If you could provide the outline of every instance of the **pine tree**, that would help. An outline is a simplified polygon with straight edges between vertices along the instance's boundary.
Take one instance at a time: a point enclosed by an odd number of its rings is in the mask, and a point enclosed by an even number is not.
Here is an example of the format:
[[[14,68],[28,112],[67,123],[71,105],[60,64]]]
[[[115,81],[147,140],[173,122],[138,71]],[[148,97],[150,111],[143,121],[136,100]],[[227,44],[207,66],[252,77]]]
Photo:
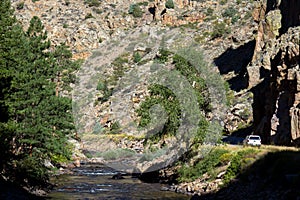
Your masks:
[[[12,85],[12,81],[16,73],[17,68],[20,63],[16,61],[15,55],[22,53],[19,47],[23,45],[24,34],[16,19],[13,14],[13,10],[11,8],[9,0],[4,0],[0,2],[0,109],[1,113],[0,122],[0,168],[2,173],[10,174],[11,169],[14,164],[13,161],[14,147],[13,143],[15,140],[15,135],[14,135],[16,128],[15,124],[10,118],[10,113],[12,112],[13,108],[10,107],[10,102],[8,101],[11,90]]]
[[[65,45],[56,47],[52,47],[42,24],[38,17],[33,17],[31,21],[28,29],[25,33],[13,15],[13,11],[10,8],[10,2],[6,0],[0,3],[0,18],[1,16],[0,29],[0,77],[1,85],[0,100],[1,104],[0,139],[0,148],[4,154],[0,156],[0,171],[2,171],[4,176],[10,177],[17,181],[25,181],[31,185],[39,185],[47,182],[49,175],[49,169],[44,165],[45,161],[51,161],[54,165],[60,161],[68,159],[70,155],[70,149],[67,139],[74,130],[71,108],[71,99],[60,94],[69,83],[75,81],[74,77],[71,73],[79,67],[79,63],[71,61],[72,55]]]

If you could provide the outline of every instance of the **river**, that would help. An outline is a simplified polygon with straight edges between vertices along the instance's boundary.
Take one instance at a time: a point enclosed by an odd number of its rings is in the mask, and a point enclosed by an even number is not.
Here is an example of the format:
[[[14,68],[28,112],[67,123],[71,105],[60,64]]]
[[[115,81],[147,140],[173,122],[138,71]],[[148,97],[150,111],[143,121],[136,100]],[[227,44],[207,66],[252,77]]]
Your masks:
[[[102,200],[142,200],[187,200],[191,198],[189,196],[168,191],[162,191],[161,189],[164,185],[157,183],[145,183],[136,178],[135,178],[130,175],[123,174],[123,179],[112,179],[113,176],[119,173],[111,168],[102,165],[98,165],[96,166],[86,166],[73,169],[73,174],[65,174],[54,177],[50,180],[57,185],[50,193],[47,199],[68,200],[80,199],[89,200],[93,199]]]

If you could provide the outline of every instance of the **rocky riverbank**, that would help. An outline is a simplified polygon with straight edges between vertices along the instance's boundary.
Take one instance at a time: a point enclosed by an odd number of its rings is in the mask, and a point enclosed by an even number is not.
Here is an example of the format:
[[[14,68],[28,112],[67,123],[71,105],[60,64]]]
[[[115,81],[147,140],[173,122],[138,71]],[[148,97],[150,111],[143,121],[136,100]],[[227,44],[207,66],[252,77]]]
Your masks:
[[[168,187],[161,188],[164,190],[171,191],[178,193],[186,194],[192,196],[200,196],[216,192],[219,190],[223,183],[222,177],[223,171],[222,173],[218,175],[218,178],[213,180],[209,180],[209,177],[206,173],[203,177],[199,178],[192,182],[180,183],[182,184],[175,185],[175,184]]]

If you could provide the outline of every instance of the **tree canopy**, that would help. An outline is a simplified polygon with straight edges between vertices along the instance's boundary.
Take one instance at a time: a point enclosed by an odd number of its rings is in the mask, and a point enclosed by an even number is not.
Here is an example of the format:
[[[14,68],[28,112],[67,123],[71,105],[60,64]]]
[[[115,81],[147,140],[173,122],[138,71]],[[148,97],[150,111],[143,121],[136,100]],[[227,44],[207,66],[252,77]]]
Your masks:
[[[47,34],[40,19],[36,16],[31,19],[29,28],[24,31],[22,27],[15,17],[9,0],[2,0],[0,3],[0,110],[1,114],[0,119],[0,171],[1,175],[14,181],[31,185],[39,185],[46,182],[49,177],[49,170],[44,163],[49,161],[53,164],[57,164],[60,161],[70,158],[70,146],[67,141],[68,137],[74,132],[74,128],[71,109],[71,98],[67,95],[63,95],[63,91],[69,90],[69,84],[75,81],[73,72],[79,68],[79,62],[71,60],[72,54],[64,44],[59,46],[53,47],[47,38]]]

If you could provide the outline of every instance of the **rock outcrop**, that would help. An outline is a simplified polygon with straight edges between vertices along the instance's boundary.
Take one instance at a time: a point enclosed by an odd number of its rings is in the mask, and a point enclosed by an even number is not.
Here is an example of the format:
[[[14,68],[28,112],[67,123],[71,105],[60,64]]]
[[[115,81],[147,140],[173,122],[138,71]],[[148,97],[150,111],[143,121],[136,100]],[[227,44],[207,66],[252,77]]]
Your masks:
[[[194,28],[194,32],[191,38],[198,42],[209,62],[214,61],[219,70],[231,84],[238,86],[235,96],[240,95],[242,90],[250,89],[253,93],[253,110],[254,132],[261,135],[265,142],[272,142],[276,144],[284,144],[299,143],[299,97],[299,26],[300,0],[283,1],[273,0],[266,0],[254,1],[255,6],[252,16],[257,24],[250,21],[248,17],[253,4],[247,1],[241,1],[239,6],[236,1],[228,1],[225,6],[219,1],[173,0],[174,8],[166,7],[166,0],[158,0],[147,2],[141,0],[125,2],[112,0],[100,1],[96,4],[89,3],[89,1],[69,0],[61,1],[36,1],[26,0],[22,1],[12,0],[12,4],[16,9],[17,17],[25,27],[28,27],[29,21],[35,15],[40,17],[48,33],[49,38],[54,46],[64,42],[70,46],[73,53],[74,59],[85,59],[91,56],[91,51],[100,47],[102,42],[124,35],[125,30],[139,26],[179,26],[184,25]],[[227,129],[231,132],[238,130],[240,120],[251,123],[253,116],[246,114],[247,119],[243,119],[236,113],[245,113],[245,108],[250,107],[246,104],[242,107],[233,105],[229,114],[229,120]],[[143,14],[139,19],[127,12],[133,4],[139,5]],[[239,15],[230,14],[228,7],[233,7]],[[221,36],[212,37],[219,30],[215,28],[223,28]],[[234,16],[239,18],[239,23],[233,23]],[[253,35],[256,31],[256,43],[253,42]],[[239,55],[232,60],[230,55]],[[245,83],[240,84],[243,78]],[[257,30],[253,29],[256,24]],[[106,123],[104,119],[100,122]]]
[[[135,18],[131,15],[128,14],[129,5],[126,3],[121,3],[111,0],[95,2],[89,1],[70,0],[62,1],[39,1],[23,0],[25,1],[12,0],[12,4],[16,9],[15,14],[26,30],[29,25],[30,19],[34,16],[38,16],[43,23],[53,46],[63,43],[71,47],[74,59],[86,59],[91,55],[91,51],[99,47],[100,43],[122,33],[124,29],[132,27],[141,22],[141,19]]]
[[[251,64],[247,68],[249,76],[249,87],[253,91],[254,97],[253,104],[254,126],[254,132],[262,136],[264,142],[282,145],[300,144],[300,110],[300,89],[299,50],[300,18],[299,9],[294,9],[300,7],[300,1],[281,1],[264,0],[257,5],[253,15],[258,23],[258,28],[254,53]]]

